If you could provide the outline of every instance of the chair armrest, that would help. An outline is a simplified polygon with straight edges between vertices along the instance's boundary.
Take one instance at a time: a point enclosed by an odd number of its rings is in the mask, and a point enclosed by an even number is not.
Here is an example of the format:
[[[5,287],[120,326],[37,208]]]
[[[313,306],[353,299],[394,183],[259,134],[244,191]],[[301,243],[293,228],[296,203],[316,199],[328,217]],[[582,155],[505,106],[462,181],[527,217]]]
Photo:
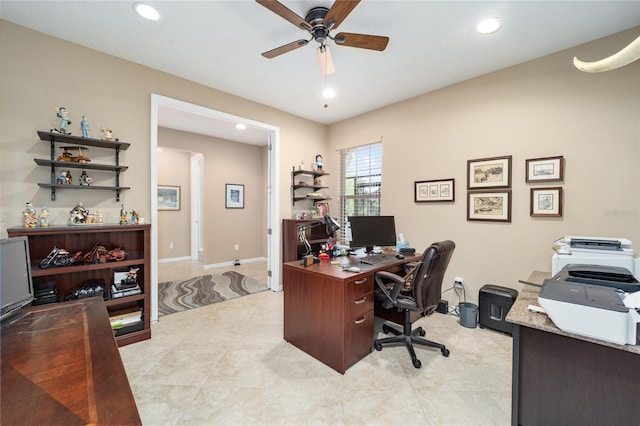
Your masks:
[[[405,281],[404,278],[392,273],[384,271],[374,273],[374,278],[377,285],[380,290],[391,304],[393,306],[397,306],[397,298],[404,285]],[[393,286],[390,291],[387,286],[390,280],[392,284],[393,282]],[[387,303],[383,303],[383,307],[388,309],[391,307]],[[386,282],[383,280],[387,280]]]

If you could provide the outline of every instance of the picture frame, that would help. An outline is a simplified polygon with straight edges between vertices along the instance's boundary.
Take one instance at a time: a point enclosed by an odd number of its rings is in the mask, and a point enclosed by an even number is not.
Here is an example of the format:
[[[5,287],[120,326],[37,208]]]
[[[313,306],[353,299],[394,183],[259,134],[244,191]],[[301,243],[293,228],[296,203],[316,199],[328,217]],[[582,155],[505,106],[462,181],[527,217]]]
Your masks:
[[[225,201],[225,208],[230,209],[243,209],[245,204],[244,189],[244,184],[225,184],[225,195],[226,193]]]
[[[497,191],[469,191],[467,195],[467,221],[473,221],[511,222],[511,190],[499,190]]]
[[[564,160],[563,156],[557,156],[551,157],[529,159],[526,160],[526,183],[537,182],[552,182],[556,181],[559,182],[563,181],[564,164]]]
[[[497,188],[511,188],[511,167],[512,155],[507,156],[468,160],[467,163],[467,190]]]
[[[531,188],[530,205],[530,216],[535,217],[562,217],[563,199],[563,192],[562,187],[542,187],[540,188]]]
[[[448,179],[416,181],[414,181],[414,200],[416,203],[429,202],[451,202],[455,201],[455,179],[452,178]]]
[[[157,185],[157,210],[162,211],[179,211],[181,208],[181,187],[179,186]]]

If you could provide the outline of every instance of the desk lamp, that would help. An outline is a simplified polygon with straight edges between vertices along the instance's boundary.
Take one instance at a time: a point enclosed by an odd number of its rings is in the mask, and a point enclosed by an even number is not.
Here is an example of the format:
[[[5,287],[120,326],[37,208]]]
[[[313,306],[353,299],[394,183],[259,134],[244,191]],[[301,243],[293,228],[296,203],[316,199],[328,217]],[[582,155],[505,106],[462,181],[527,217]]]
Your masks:
[[[321,225],[326,225],[326,234],[331,235],[341,228],[340,227],[339,223],[334,219],[328,215],[326,215],[323,220],[302,224],[297,225],[299,237],[303,240],[307,250],[303,257],[305,266],[315,262],[317,260],[313,255],[312,249],[310,244],[307,239],[305,231]]]

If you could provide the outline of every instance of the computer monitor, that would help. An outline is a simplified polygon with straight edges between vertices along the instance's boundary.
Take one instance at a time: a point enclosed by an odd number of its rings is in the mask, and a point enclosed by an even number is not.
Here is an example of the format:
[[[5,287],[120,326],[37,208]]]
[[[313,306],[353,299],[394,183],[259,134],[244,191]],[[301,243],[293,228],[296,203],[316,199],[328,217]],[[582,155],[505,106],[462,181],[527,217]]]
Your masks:
[[[396,246],[396,233],[394,216],[350,216],[348,219],[351,231],[351,235],[350,248],[360,248],[365,247],[368,253],[372,251],[374,246]]]
[[[30,304],[34,297],[33,283],[32,281],[28,239],[26,236],[8,238],[0,240],[0,256],[1,260],[0,267],[0,319],[4,319],[17,313],[24,306]]]

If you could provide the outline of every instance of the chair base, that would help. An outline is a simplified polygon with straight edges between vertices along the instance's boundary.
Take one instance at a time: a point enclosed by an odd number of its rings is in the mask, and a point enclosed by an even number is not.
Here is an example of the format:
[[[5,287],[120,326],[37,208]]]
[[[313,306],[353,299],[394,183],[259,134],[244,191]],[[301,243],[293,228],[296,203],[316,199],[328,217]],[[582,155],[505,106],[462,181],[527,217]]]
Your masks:
[[[378,351],[382,351],[382,345],[389,344],[396,344],[400,343],[404,344],[410,355],[413,364],[415,368],[421,368],[421,362],[417,357],[413,345],[416,344],[430,347],[439,348],[443,356],[448,357],[451,352],[442,344],[421,338],[426,334],[423,328],[419,327],[413,330],[411,329],[410,314],[411,311],[405,309],[405,322],[402,332],[386,324],[383,324],[383,332],[387,334],[390,332],[396,336],[382,339],[376,339],[374,342],[374,348]]]

